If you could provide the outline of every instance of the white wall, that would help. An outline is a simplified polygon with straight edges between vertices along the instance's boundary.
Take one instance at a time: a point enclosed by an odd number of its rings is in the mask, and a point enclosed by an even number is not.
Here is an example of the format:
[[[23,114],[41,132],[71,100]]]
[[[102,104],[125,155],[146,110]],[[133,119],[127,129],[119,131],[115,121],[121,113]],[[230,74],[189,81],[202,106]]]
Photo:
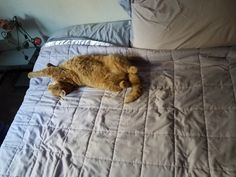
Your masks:
[[[32,28],[38,28],[39,31],[46,35],[49,35],[54,32],[54,31],[67,26],[78,24],[99,22],[110,21],[115,21],[119,20],[128,19],[128,17],[116,0],[0,0],[0,18],[11,18],[16,15],[20,17],[24,21],[24,25],[29,28],[35,25],[36,26]],[[32,29],[33,31],[37,29]]]

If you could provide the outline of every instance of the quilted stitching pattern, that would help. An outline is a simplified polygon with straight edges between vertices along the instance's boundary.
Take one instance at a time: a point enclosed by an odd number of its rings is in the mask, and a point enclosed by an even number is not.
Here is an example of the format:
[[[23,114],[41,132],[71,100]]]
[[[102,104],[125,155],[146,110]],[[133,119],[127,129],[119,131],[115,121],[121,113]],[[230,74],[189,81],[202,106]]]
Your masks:
[[[50,60],[53,64],[57,64],[74,55],[90,53],[97,54],[118,53],[134,57],[136,63],[139,67],[141,76],[143,80],[144,92],[140,99],[130,104],[124,104],[123,99],[126,91],[118,94],[95,89],[83,88],[70,94],[63,99],[54,98],[46,89],[49,79],[36,78],[31,80],[31,84],[23,103],[17,114],[8,134],[0,149],[0,176],[8,177],[25,176],[105,176],[109,177],[126,176],[143,177],[154,176],[173,177],[196,176],[206,177],[211,176],[236,176],[236,86],[236,48],[226,48],[178,51],[153,51],[108,47],[79,47],[75,45],[44,47],[35,66],[36,70],[42,68]]]

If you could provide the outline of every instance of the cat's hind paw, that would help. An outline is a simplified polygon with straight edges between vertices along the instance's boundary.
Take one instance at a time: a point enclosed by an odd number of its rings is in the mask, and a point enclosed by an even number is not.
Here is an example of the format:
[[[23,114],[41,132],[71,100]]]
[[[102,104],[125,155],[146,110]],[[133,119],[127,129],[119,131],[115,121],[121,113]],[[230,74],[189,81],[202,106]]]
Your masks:
[[[130,66],[128,70],[128,73],[132,74],[136,74],[138,71],[137,67],[133,66]]]
[[[130,86],[129,82],[128,82],[124,80],[122,80],[119,84],[119,85],[122,89],[127,88]]]

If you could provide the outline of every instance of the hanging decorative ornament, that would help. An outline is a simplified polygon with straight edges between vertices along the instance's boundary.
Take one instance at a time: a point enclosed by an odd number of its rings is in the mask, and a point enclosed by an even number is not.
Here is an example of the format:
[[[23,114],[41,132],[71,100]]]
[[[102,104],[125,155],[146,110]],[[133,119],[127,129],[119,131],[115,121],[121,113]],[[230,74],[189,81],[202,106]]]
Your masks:
[[[2,37],[10,42],[16,46],[16,50],[19,51],[21,51],[27,61],[30,58],[24,53],[24,49],[27,49],[33,46],[39,51],[40,49],[40,45],[42,44],[42,40],[40,37],[36,37],[32,38],[30,34],[24,29],[22,25],[18,20],[16,16],[14,16],[12,20],[8,20],[0,19],[0,28],[4,29],[6,31],[3,31],[0,33]],[[12,37],[11,33],[14,29],[16,32],[16,41],[10,41],[11,37]],[[24,41],[21,40],[20,35],[24,38]]]
[[[5,30],[9,31],[14,30],[12,29],[16,26],[15,25],[14,21],[4,20],[6,19],[0,19],[0,28],[4,29]]]
[[[23,44],[23,48],[26,49],[30,48],[29,47],[29,42],[27,41],[26,40]]]
[[[34,38],[32,43],[37,46],[40,46],[42,42],[41,38],[37,37]]]

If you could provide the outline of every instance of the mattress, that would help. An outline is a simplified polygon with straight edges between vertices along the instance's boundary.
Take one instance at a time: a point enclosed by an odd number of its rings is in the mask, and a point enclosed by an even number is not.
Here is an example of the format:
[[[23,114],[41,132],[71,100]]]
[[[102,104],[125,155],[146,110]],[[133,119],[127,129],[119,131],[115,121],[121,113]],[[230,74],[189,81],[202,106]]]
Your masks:
[[[54,41],[42,48],[38,59],[33,70],[38,70],[44,68],[48,62],[56,65],[76,55],[93,54],[121,54],[129,57],[130,61],[139,68],[143,86],[143,95],[136,101],[129,104],[124,104],[124,98],[130,89],[117,93],[92,88],[84,87],[78,89],[63,98],[54,97],[48,92],[47,85],[52,81],[47,78],[33,78],[30,82],[30,86],[0,149],[0,177],[7,177],[50,177],[78,176],[83,177],[117,177],[122,176],[131,177],[152,177],[156,176],[167,177],[177,177],[194,176],[207,177],[211,176],[218,177],[236,177],[236,171],[236,55],[236,47],[211,48],[207,49],[175,50],[148,50],[109,46],[80,46],[72,41],[60,42]]]

